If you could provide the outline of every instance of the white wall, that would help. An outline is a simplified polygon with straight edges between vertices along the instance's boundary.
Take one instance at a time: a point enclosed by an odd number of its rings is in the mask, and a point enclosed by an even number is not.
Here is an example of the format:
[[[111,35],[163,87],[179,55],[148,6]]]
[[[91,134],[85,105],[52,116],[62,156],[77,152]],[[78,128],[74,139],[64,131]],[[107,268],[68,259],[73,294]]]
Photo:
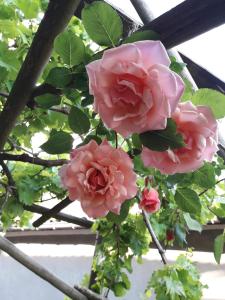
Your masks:
[[[41,245],[20,245],[20,249],[31,255],[34,259],[71,285],[80,282],[84,274],[90,272],[91,262],[91,257],[93,253],[93,246],[59,246],[53,245],[49,246]],[[1,252],[0,259],[0,300],[63,300],[64,296],[50,285],[39,278],[24,267]],[[193,258],[202,274],[202,281],[209,285],[209,289],[204,292],[203,300],[225,300],[225,257],[223,257],[221,266],[216,266],[212,253],[196,253]],[[147,282],[153,270],[162,266],[158,254],[156,250],[151,250],[144,260],[144,264],[140,265],[134,262],[134,272],[131,276],[132,284],[132,290],[122,299],[127,300],[139,300],[141,294],[144,290]],[[167,257],[173,262],[178,254],[177,251],[167,251]],[[117,299],[110,295],[109,299]]]

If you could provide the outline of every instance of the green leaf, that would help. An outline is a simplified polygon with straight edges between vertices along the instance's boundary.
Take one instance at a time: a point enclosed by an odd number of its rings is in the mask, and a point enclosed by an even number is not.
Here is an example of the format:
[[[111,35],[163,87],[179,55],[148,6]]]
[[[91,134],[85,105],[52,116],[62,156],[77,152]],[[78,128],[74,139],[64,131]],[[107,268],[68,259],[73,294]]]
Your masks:
[[[57,53],[62,59],[64,63],[71,67],[80,63],[84,61],[85,57],[85,47],[82,40],[73,33],[74,32],[68,31],[61,33],[56,39],[54,44],[54,48]]]
[[[21,23],[15,20],[0,20],[0,24],[1,32],[4,32],[4,35],[9,38],[14,38],[20,36],[25,32],[27,31],[27,28]]]
[[[214,256],[217,263],[220,264],[221,256],[223,252],[225,240],[224,234],[221,234],[217,236],[214,241]]]
[[[126,287],[125,287],[123,282],[117,282],[119,283],[115,283],[113,287],[113,290],[116,297],[121,297],[125,295],[127,290],[126,291]]]
[[[102,141],[100,137],[96,135],[89,135],[87,136],[86,136],[82,144],[86,144],[90,142],[92,140],[94,140],[98,143],[96,144],[101,144]]]
[[[36,18],[39,11],[39,0],[16,0],[16,4],[20,10],[24,13],[25,18],[29,19]]]
[[[165,151],[169,148],[173,149],[180,148],[185,146],[182,135],[176,131],[176,124],[172,119],[168,119],[167,121],[167,125],[166,129],[162,130],[148,131],[140,134],[140,139],[143,145],[148,148],[154,151]]]
[[[48,140],[48,141],[41,145],[41,149],[50,154],[60,154],[69,152],[72,148],[73,139],[71,135],[70,134],[63,131],[59,131],[53,130],[52,131]]]
[[[130,207],[133,203],[131,200],[128,200],[124,202],[121,207],[120,214],[118,215],[112,212],[109,212],[106,217],[108,221],[118,224],[120,224],[125,220],[128,215]]]
[[[191,82],[185,78],[183,78],[183,80],[185,84],[185,89],[183,94],[181,98],[182,103],[183,102],[191,100],[195,92],[195,91]]]
[[[126,270],[130,273],[134,272],[133,271],[132,264],[132,260],[133,256],[132,255],[128,255],[128,257],[125,257],[124,262],[124,268],[126,268]]]
[[[137,134],[133,134],[132,137],[132,142],[135,148],[137,149],[141,149],[142,147],[141,141],[139,135]]]
[[[22,204],[17,201],[17,200],[12,197],[10,197],[4,206],[4,213],[8,215],[11,218],[13,218],[17,216],[21,216],[24,210]]]
[[[193,173],[193,183],[194,183],[202,187],[207,189],[211,188],[215,186],[215,172],[214,167],[213,165],[209,163],[205,163],[205,165]]]
[[[166,283],[167,293],[171,295],[171,296],[176,295],[184,296],[185,298],[185,291],[184,291],[182,283],[177,280],[172,279],[174,278],[168,277],[164,277],[165,283]]]
[[[48,109],[49,108],[55,105],[59,105],[61,101],[61,97],[58,95],[49,94],[45,94],[37,97],[35,97],[35,101],[40,107]]]
[[[3,5],[5,4],[0,4],[0,19],[11,19],[15,18],[15,12],[13,8],[9,6]]]
[[[18,189],[20,202],[27,205],[31,205],[40,198],[40,186],[34,181],[30,179],[32,178],[26,178],[18,182]]]
[[[76,90],[73,88],[65,88],[64,90],[63,88],[63,93],[66,97],[68,99],[73,103],[76,104],[80,103],[81,98],[81,94]]]
[[[146,30],[144,31],[138,31],[133,33],[123,41],[123,44],[129,43],[133,43],[137,41],[148,40],[160,40],[160,38],[159,34],[151,30]]]
[[[217,119],[225,116],[225,95],[215,90],[204,88],[205,89],[200,89],[197,91],[196,91],[191,100],[195,105],[202,105],[209,106]]]
[[[100,45],[105,46],[115,46],[119,41],[122,36],[123,30],[122,22],[119,16],[115,10],[108,4],[96,1],[89,5],[86,5],[82,11],[82,20],[85,28],[87,32],[93,41]]]
[[[191,217],[189,213],[184,213],[184,216],[183,214],[186,223],[189,229],[195,231],[201,232],[202,230],[202,225],[197,221],[191,218]]]
[[[83,111],[76,107],[72,107],[69,114],[68,119],[69,125],[72,130],[76,133],[79,134],[83,134],[88,132],[90,128],[90,123],[89,119],[85,113]]]
[[[126,273],[122,272],[121,275],[123,282],[126,288],[126,289],[130,289],[131,285],[130,281]]]
[[[197,214],[199,214],[201,210],[201,205],[200,200],[196,192],[188,188],[178,188],[176,191],[175,196],[175,200],[179,208],[186,212]]]
[[[175,231],[176,239],[178,240],[179,244],[183,245],[184,242],[186,244],[187,243],[186,240],[186,232],[184,227],[177,223],[175,226]]]
[[[52,69],[51,69],[46,79],[46,83],[47,83],[54,86],[59,88],[63,88],[68,85],[71,81],[72,79],[72,75],[69,69],[68,69],[64,67],[56,67]]]
[[[211,207],[210,210],[212,212],[217,216],[221,218],[225,218],[225,204],[219,204],[219,205]]]
[[[6,78],[8,74],[7,68],[3,67],[0,66],[0,82],[4,81]]]
[[[170,69],[175,72],[179,74],[181,73],[186,65],[186,64],[182,62],[178,62],[174,56],[170,57],[171,60]]]

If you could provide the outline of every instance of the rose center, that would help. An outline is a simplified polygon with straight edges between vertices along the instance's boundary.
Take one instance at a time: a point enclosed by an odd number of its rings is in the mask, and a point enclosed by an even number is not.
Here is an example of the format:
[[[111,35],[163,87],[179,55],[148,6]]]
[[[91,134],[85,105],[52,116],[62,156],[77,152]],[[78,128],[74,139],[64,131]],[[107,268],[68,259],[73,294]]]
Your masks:
[[[88,184],[90,185],[91,189],[96,191],[100,190],[106,186],[106,182],[104,177],[100,170],[95,169],[90,175],[88,179]]]

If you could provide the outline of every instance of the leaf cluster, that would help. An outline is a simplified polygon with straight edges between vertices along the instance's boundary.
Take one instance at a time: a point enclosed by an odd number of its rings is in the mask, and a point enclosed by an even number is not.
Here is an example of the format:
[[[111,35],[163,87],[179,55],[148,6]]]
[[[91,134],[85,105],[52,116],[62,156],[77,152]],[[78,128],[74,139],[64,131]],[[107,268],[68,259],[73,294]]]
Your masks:
[[[200,300],[202,296],[202,292],[203,288],[207,288],[200,282],[200,278],[197,270],[193,263],[184,255],[180,255],[176,261],[173,265],[166,266],[162,269],[153,272],[152,276],[149,282],[148,287],[153,289],[156,295],[156,300]]]

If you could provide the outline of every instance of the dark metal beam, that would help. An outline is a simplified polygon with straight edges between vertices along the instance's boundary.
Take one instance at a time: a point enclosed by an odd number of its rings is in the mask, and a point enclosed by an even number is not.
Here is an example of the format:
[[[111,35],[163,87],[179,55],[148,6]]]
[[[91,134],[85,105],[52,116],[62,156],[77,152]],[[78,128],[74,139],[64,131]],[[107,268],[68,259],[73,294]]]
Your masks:
[[[152,21],[147,25],[141,28],[142,31],[148,29],[153,30],[160,34],[160,39],[167,48],[171,48],[191,39],[212,29],[225,23],[225,0],[186,0],[177,6],[173,8],[157,18]]]
[[[80,218],[63,213],[55,213],[53,217],[58,220],[67,222],[73,224],[81,226],[85,228],[91,228],[93,222],[84,218]],[[31,212],[39,214],[44,214],[50,211],[49,210],[49,209],[38,205],[32,204],[34,205],[28,206],[24,205],[24,209]]]
[[[183,54],[181,53],[179,53],[183,60],[187,65],[188,69],[192,75],[192,76],[196,83],[199,88],[208,88],[220,91],[220,92],[225,94],[225,83],[221,80],[212,74],[207,70],[199,65]]]
[[[58,213],[70,204],[73,202],[67,197],[68,198],[66,198],[58,203],[52,208],[50,209],[34,222],[33,223],[32,225],[35,227],[39,227],[40,226],[49,219]]]

